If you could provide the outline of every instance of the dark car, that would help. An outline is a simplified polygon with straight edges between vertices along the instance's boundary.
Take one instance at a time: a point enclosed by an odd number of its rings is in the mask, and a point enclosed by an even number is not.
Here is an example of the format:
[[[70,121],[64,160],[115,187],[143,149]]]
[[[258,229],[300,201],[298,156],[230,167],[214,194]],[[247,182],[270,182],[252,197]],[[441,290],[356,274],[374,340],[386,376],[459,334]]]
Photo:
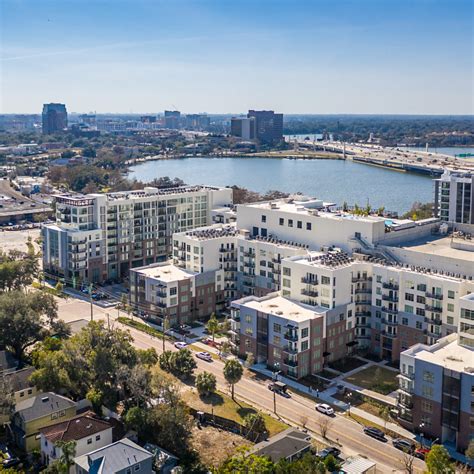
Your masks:
[[[331,455],[336,458],[340,457],[341,452],[338,448],[334,447],[327,447],[317,453],[316,456],[321,459],[325,459],[330,455]]]
[[[364,431],[364,433],[380,441],[386,442],[387,440],[385,436],[384,432],[377,428],[373,427],[365,427],[363,431]]]
[[[413,450],[414,452],[416,446],[414,442],[412,441],[400,438],[397,438],[392,441],[394,447],[408,453],[413,453]]]
[[[287,391],[287,385],[282,382],[276,381],[274,381],[268,384],[268,388],[269,390],[278,394],[286,398],[290,398],[290,394]]]

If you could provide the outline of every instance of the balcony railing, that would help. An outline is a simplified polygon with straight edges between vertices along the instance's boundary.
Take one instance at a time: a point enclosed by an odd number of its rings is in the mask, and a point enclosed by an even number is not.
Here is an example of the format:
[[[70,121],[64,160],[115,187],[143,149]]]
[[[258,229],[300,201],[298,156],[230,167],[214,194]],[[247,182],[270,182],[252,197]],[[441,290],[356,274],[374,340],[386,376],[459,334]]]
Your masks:
[[[318,280],[314,278],[304,277],[302,277],[301,280],[301,282],[309,285],[318,285]]]
[[[297,354],[298,352],[297,348],[290,346],[286,346],[281,350],[284,352],[291,354]]]
[[[398,309],[386,307],[382,307],[382,311],[388,313],[394,314],[398,314]]]
[[[372,281],[372,277],[362,276],[353,276],[352,278],[352,282],[355,283],[359,282]]]
[[[442,312],[442,308],[440,307],[429,305],[425,305],[425,310],[428,311],[440,313]]]
[[[288,359],[284,359],[283,362],[286,365],[292,367],[297,367],[298,365],[298,361],[296,360]]]
[[[367,312],[367,311],[365,312],[356,312],[355,315],[357,317],[371,317],[371,312]]]
[[[311,297],[318,297],[319,295],[320,294],[316,291],[307,289],[302,289],[301,292],[302,295],[305,295]]]
[[[384,289],[391,289],[397,291],[399,290],[399,286],[398,284],[390,283],[383,283],[383,285],[382,285]]]
[[[382,295],[382,300],[392,302],[397,303],[399,300],[397,296],[389,295]]]
[[[442,294],[433,293],[429,292],[426,292],[426,297],[435,299],[440,300],[444,299]]]
[[[287,332],[284,334],[284,338],[287,340],[292,341],[298,341],[298,334],[297,334],[293,332]]]
[[[381,319],[382,324],[393,326],[398,326],[398,322],[396,321],[391,321],[388,319],[384,318]]]
[[[355,294],[371,294],[372,291],[371,288],[359,288],[355,289]]]

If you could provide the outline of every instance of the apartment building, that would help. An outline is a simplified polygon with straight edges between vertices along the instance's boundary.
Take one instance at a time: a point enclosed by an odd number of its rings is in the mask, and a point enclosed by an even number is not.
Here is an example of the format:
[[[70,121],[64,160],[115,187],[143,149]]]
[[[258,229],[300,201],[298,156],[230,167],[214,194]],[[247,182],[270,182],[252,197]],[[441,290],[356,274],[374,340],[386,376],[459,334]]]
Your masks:
[[[231,329],[232,339],[240,355],[253,354],[257,363],[265,363],[271,368],[291,377],[300,378],[320,372],[327,361],[337,360],[350,354],[354,347],[354,331],[350,314],[341,307],[336,310],[312,307],[283,297],[278,293],[271,293],[262,297],[250,296],[231,302]]]
[[[465,172],[456,172],[447,171],[438,179],[434,180],[435,186],[435,214],[442,220],[454,224],[461,224],[474,225],[474,174]]]
[[[430,346],[418,344],[401,353],[398,398],[399,420],[408,428],[419,432],[424,436],[441,441],[444,444],[450,445],[461,452],[467,448],[470,440],[474,439],[474,294],[472,293],[460,299],[460,318],[459,333],[447,336]]]
[[[55,195],[56,223],[43,226],[43,265],[46,272],[72,280],[73,284],[83,281],[101,282],[105,280],[118,280],[128,275],[129,269],[166,260],[172,251],[172,237],[173,233],[208,225],[212,222],[211,209],[228,205],[232,200],[232,189],[203,186],[185,186],[187,187],[160,189],[148,187],[143,190],[102,194],[74,195]]]
[[[283,114],[279,113],[274,113],[274,111],[268,110],[270,111],[263,110],[259,111],[253,110],[249,110],[247,116],[250,119],[255,118],[255,136],[262,144],[277,144],[283,140]]]
[[[221,283],[216,280],[216,275],[214,271],[200,272],[193,272],[168,263],[159,263],[130,270],[130,301],[133,307],[138,309],[147,314],[149,319],[159,321],[165,318],[169,321],[170,326],[180,325],[199,319],[204,319],[210,316],[224,301],[224,291]]]

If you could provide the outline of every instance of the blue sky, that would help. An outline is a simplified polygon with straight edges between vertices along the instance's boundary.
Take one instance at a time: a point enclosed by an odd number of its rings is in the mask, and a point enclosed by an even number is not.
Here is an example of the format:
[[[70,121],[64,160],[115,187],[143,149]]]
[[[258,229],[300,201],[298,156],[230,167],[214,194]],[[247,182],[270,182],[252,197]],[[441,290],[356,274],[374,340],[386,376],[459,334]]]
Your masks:
[[[253,108],[270,108],[286,113],[473,114],[473,0],[463,0],[162,0],[0,0],[1,58],[1,92],[0,113],[39,113],[44,102],[65,102],[71,112],[156,112],[175,107],[188,112],[234,113]]]

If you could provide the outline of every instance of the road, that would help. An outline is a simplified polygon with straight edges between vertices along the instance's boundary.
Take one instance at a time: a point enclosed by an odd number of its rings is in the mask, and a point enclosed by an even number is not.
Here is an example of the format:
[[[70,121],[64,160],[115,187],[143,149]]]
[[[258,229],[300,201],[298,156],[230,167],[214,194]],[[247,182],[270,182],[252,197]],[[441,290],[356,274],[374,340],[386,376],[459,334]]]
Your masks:
[[[401,473],[405,472],[402,460],[403,454],[389,443],[382,443],[363,434],[361,426],[354,421],[338,414],[333,420],[328,432],[328,438],[341,444],[343,453],[347,455],[361,454],[373,460],[377,465],[378,472],[389,473],[396,472]],[[320,438],[320,420],[327,418],[315,412],[314,403],[308,399],[293,393],[289,400],[277,395],[277,413],[283,420],[295,425],[301,425],[303,417],[308,420],[306,427]],[[236,397],[245,401],[257,408],[271,414],[273,410],[273,393],[267,389],[265,381],[244,377],[235,387]],[[123,328],[129,330],[134,339],[135,346],[141,349],[155,348],[159,354],[162,349],[162,341],[127,326],[123,326],[115,320],[119,314],[116,309],[104,309],[94,305],[94,320],[106,320],[109,313],[110,322]],[[74,299],[58,299],[58,316],[67,322],[71,322],[80,319],[90,320],[90,304],[85,301]],[[198,372],[205,370],[212,373],[216,376],[219,390],[230,394],[229,388],[223,376],[223,362],[216,360],[210,363],[197,359]],[[416,458],[414,465],[416,474],[423,472],[425,464]],[[166,349],[175,350],[174,346],[167,342]]]

